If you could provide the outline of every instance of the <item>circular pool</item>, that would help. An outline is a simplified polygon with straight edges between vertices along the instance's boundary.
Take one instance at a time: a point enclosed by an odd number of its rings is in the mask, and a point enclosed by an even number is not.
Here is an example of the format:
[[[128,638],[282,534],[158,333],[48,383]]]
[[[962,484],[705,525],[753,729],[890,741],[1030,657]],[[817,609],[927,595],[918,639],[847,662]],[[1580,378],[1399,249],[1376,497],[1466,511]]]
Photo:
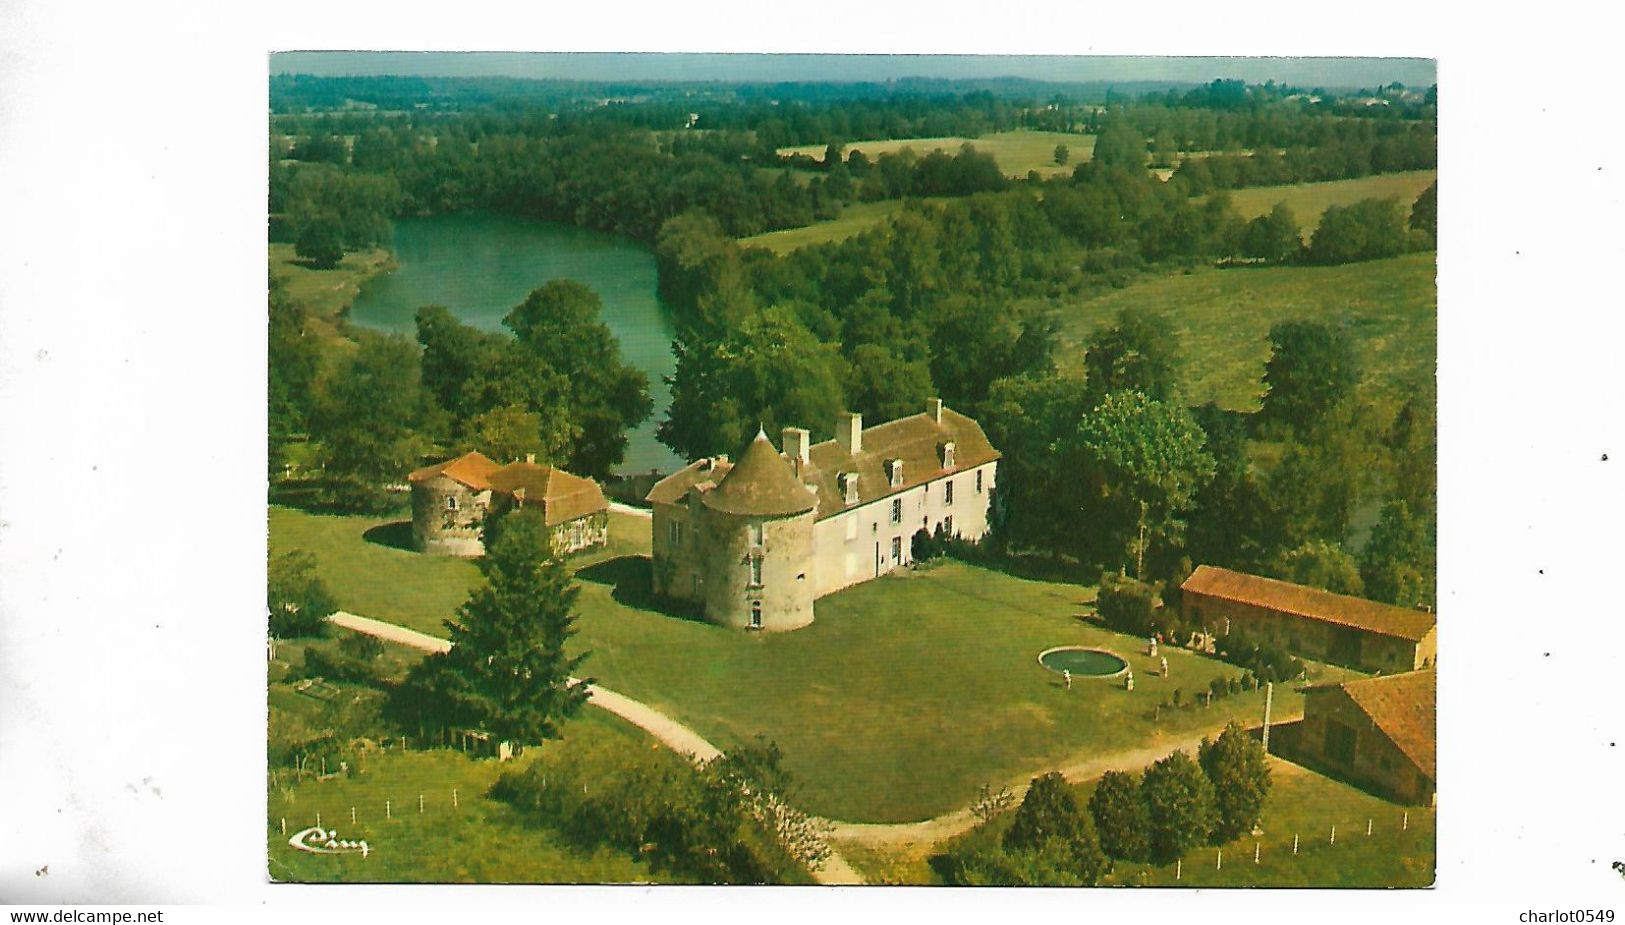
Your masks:
[[[1114,677],[1124,674],[1129,668],[1127,661],[1109,650],[1079,646],[1063,646],[1046,650],[1039,655],[1038,660],[1043,667],[1056,673],[1069,672],[1076,677]]]

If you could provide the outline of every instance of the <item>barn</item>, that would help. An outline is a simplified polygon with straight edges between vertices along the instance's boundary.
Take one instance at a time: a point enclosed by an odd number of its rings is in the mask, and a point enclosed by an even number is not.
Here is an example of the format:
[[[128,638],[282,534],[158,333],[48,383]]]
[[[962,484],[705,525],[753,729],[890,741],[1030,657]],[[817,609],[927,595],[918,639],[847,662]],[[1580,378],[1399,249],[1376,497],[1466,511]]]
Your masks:
[[[1276,750],[1286,757],[1362,787],[1406,803],[1429,806],[1434,802],[1436,779],[1436,673],[1432,669],[1304,688],[1304,719],[1290,727],[1290,735],[1278,736]]]
[[[1268,641],[1302,656],[1372,672],[1407,672],[1433,665],[1436,658],[1436,617],[1430,612],[1392,605],[1203,564],[1181,586],[1181,616],[1184,621],[1224,637],[1240,631],[1255,641]]]

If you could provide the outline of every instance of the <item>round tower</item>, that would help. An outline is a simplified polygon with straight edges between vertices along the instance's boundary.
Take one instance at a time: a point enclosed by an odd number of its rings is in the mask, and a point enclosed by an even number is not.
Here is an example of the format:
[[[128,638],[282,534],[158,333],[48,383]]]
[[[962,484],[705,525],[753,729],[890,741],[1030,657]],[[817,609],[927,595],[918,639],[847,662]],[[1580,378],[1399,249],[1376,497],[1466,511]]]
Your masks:
[[[701,495],[705,549],[704,607],[707,620],[727,626],[772,631],[792,630],[809,624],[813,621],[813,523],[817,500],[813,492],[801,483],[788,463],[773,447],[766,435],[760,431],[717,487]]]

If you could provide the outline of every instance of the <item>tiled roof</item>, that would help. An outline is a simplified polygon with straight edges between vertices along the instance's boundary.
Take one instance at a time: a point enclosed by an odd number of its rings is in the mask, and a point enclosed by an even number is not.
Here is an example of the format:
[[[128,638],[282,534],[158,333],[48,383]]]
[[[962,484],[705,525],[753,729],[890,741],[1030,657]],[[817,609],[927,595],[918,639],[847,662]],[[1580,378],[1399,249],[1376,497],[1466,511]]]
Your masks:
[[[702,504],[724,513],[749,516],[778,517],[797,515],[812,511],[818,503],[812,491],[798,479],[789,462],[775,450],[764,433],[759,432],[730,470],[713,489],[702,496]]]
[[[955,472],[972,469],[1001,458],[975,420],[943,407],[940,423],[924,413],[888,422],[862,431],[860,453],[851,456],[838,441],[829,440],[810,447],[810,464],[802,471],[803,480],[817,486],[818,502],[816,520],[826,519],[858,505],[846,505],[839,481],[839,474],[857,472],[858,504],[868,503]],[[902,461],[902,485],[892,488],[885,472],[885,462],[895,459]],[[955,464],[952,470],[942,467],[941,446],[949,442],[955,443]]]
[[[1436,778],[1436,671],[1429,669],[1342,683],[1338,686],[1406,756],[1431,778]]]
[[[732,469],[732,465],[724,456],[698,460],[656,483],[645,496],[650,503],[676,504],[681,502],[691,489],[697,486],[703,491],[711,490]]]
[[[1309,619],[1346,626],[1415,642],[1421,641],[1436,624],[1435,616],[1429,613],[1216,567],[1202,565],[1182,585],[1182,591],[1265,608]]]
[[[972,469],[1001,458],[975,420],[943,407],[940,422],[924,413],[887,422],[862,431],[860,453],[849,455],[837,440],[829,440],[809,447],[809,463],[802,468],[798,484],[816,493],[816,519],[823,520],[859,505],[869,503],[955,472]],[[704,492],[707,505],[715,506],[711,499],[734,467],[723,458],[701,460],[689,465],[656,484],[645,497],[652,503],[677,504],[695,487]],[[856,472],[858,476],[858,504],[846,505],[839,475]],[[887,460],[903,461],[903,484],[892,488],[884,468]],[[955,465],[952,470],[942,468],[941,445],[955,443]],[[788,471],[795,477],[787,457],[781,457]],[[796,497],[781,484],[785,498]],[[764,434],[757,439],[771,447]]]
[[[409,482],[420,482],[439,476],[448,477],[472,489],[483,491],[491,488],[490,475],[498,469],[499,465],[477,451],[472,451],[461,456],[413,471],[408,477]]]
[[[546,525],[551,526],[568,522],[593,513],[607,510],[607,502],[598,484],[593,480],[577,476],[555,467],[525,462],[515,462],[496,470],[489,478],[493,490],[520,497],[523,507],[541,507]]]

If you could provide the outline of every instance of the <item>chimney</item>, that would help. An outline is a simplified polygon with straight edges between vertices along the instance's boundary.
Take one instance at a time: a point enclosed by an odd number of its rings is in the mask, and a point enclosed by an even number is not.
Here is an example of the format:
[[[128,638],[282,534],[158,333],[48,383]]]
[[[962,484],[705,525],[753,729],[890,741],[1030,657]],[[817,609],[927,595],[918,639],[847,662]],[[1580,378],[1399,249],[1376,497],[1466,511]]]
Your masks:
[[[535,464],[536,457],[536,453],[525,453],[525,462],[528,464]]]
[[[795,463],[797,473],[810,462],[810,432],[806,429],[791,427],[785,427],[782,431],[782,449]]]
[[[934,422],[940,424],[942,421],[942,416],[943,404],[940,398],[929,398],[926,402],[926,414],[931,417]]]
[[[835,439],[849,455],[856,455],[862,452],[862,416],[858,413],[846,413],[837,417]]]

